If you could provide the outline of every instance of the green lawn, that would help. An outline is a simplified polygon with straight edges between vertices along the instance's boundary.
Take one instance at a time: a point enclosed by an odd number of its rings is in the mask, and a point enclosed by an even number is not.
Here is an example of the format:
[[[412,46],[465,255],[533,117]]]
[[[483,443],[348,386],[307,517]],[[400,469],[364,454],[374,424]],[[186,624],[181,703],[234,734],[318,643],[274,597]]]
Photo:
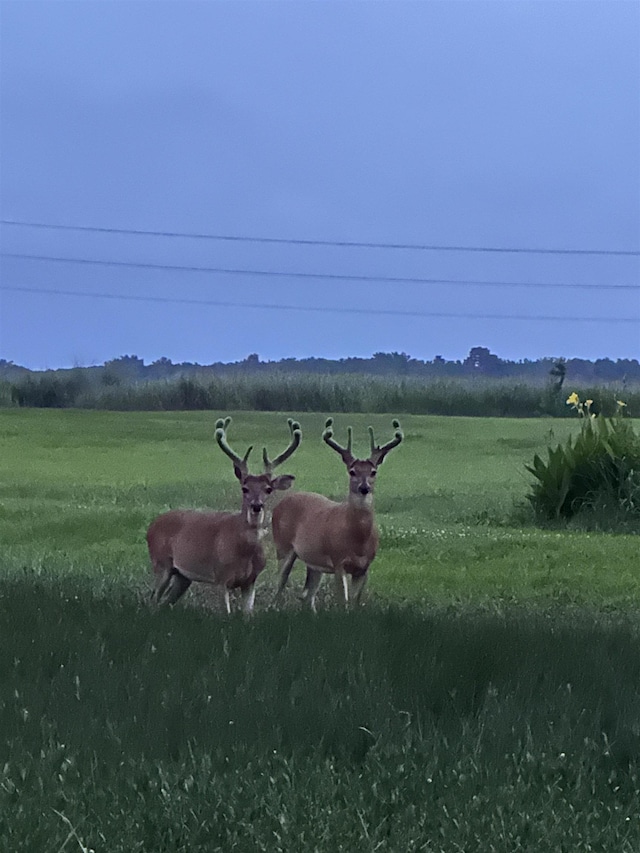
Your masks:
[[[403,417],[406,441],[389,455],[378,477],[376,502],[382,535],[364,609],[346,614],[334,607],[329,583],[316,618],[300,609],[295,593],[302,583],[303,568],[296,568],[282,612],[267,611],[277,576],[273,559],[260,579],[254,620],[224,617],[212,596],[192,589],[173,611],[148,606],[149,571],[143,535],[151,518],[171,506],[235,507],[240,501],[230,462],[215,445],[212,413],[99,413],[87,411],[0,410],[0,729],[0,849],[17,853],[82,850],[158,853],[250,851],[388,851],[466,851],[609,851],[635,853],[640,847],[640,570],[638,536],[533,527],[521,508],[529,479],[523,466],[552,439],[558,441],[577,425],[569,421]],[[320,440],[325,416],[304,415],[302,447],[284,468],[297,476],[296,487],[340,497],[347,486],[342,462]],[[277,452],[287,443],[286,415],[238,413],[228,432],[232,445],[243,452],[250,442]],[[354,425],[355,451],[368,452],[366,425],[373,423],[379,441],[391,436],[391,416],[338,416],[335,437],[343,442],[347,423]]]
[[[638,537],[516,526],[530,477],[523,466],[550,440],[559,441],[577,426],[569,421],[448,418],[409,416],[402,419],[405,442],[390,454],[380,472],[376,497],[377,515],[382,534],[380,551],[370,573],[369,598],[381,601],[402,599],[427,602],[552,599],[636,607],[640,599]],[[236,508],[241,501],[231,465],[213,440],[214,420],[210,413],[101,413],[82,411],[0,410],[0,513],[4,573],[24,572],[95,580],[96,587],[126,584],[134,591],[145,587],[148,577],[144,532],[153,516],[174,506]],[[346,493],[346,473],[337,455],[322,443],[323,416],[302,417],[303,444],[285,468],[296,476],[296,487],[340,498]],[[240,449],[255,443],[254,458],[257,462],[263,442],[274,452],[287,445],[285,416],[261,413],[240,413],[229,428],[230,441]],[[356,452],[368,453],[366,425],[372,422],[380,439],[391,434],[391,417],[339,416],[336,437],[345,439],[346,424],[354,425]],[[257,605],[269,598],[276,574],[273,559],[260,580]],[[302,566],[292,575],[292,588],[301,582]]]

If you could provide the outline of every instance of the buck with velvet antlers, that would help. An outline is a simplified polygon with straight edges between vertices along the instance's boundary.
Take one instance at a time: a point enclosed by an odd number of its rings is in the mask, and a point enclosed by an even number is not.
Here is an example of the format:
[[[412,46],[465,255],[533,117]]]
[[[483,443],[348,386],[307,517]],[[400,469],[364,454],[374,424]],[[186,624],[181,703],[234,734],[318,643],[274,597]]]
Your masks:
[[[342,447],[333,438],[333,421],[330,417],[326,422],[322,440],[341,456],[349,475],[349,491],[346,501],[339,503],[315,493],[298,493],[286,496],[273,511],[272,528],[281,574],[277,598],[282,594],[297,557],[307,565],[307,575],[302,597],[315,612],[315,598],[323,574],[333,574],[345,607],[349,601],[349,575],[351,579],[351,595],[356,601],[360,600],[371,564],[377,552],[378,537],[373,508],[373,495],[377,470],[390,450],[399,445],[403,438],[399,422],[393,420],[394,438],[382,446],[376,445],[373,430],[369,427],[371,451],[368,459],[356,459],[351,452],[352,428],[348,428],[347,447]]]
[[[243,610],[249,614],[253,610],[256,579],[265,566],[266,561],[261,541],[265,533],[265,503],[272,492],[289,489],[295,478],[291,475],[273,476],[273,470],[292,455],[301,442],[300,424],[289,419],[290,442],[285,451],[271,461],[265,448],[263,452],[264,473],[252,476],[248,471],[248,460],[252,445],[242,458],[233,451],[227,440],[226,431],[231,419],[216,421],[215,437],[220,448],[233,462],[234,473],[240,483],[242,492],[242,508],[238,513],[188,510],[172,510],[161,515],[152,522],[147,532],[147,542],[155,578],[155,588],[151,596],[173,605],[195,581],[216,585],[223,590],[226,609],[230,614],[230,589],[241,589]]]

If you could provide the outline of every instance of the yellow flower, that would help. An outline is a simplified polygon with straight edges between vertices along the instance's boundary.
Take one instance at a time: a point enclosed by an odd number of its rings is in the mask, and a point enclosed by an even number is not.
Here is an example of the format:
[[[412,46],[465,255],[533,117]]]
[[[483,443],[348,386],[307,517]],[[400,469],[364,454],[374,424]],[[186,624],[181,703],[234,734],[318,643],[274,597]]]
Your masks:
[[[577,406],[579,403],[579,398],[576,392],[573,392],[566,401],[566,404],[569,405]]]

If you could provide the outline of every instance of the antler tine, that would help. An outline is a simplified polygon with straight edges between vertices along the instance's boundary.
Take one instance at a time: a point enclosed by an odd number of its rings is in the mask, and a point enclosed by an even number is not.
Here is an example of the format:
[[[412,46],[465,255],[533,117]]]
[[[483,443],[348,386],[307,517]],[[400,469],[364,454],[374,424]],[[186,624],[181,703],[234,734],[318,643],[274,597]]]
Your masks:
[[[247,461],[250,453],[254,445],[249,446],[243,458],[231,448],[227,440],[226,434],[226,430],[231,422],[231,417],[216,420],[216,428],[215,435],[217,443],[221,449],[234,463],[245,474],[248,470],[248,465]]]
[[[263,460],[265,472],[269,473],[278,466],[288,459],[295,451],[300,444],[302,435],[300,424],[289,417],[287,422],[291,436],[290,444],[285,450],[272,461],[269,460],[266,447],[263,450]]]
[[[382,446],[376,446],[375,441],[373,428],[369,426],[369,432],[371,444],[371,453],[370,460],[376,464],[380,464],[388,452],[395,447],[400,444],[404,437],[398,419],[393,419],[392,424],[395,431],[394,438]]]
[[[376,451],[376,447],[374,435],[374,431],[372,426],[369,426],[368,429],[370,439],[371,453],[372,454]]]
[[[323,439],[329,446],[340,454],[345,462],[352,461],[354,457],[353,457],[351,448],[352,446],[352,427],[348,425],[347,430],[348,439],[346,448],[343,447],[336,442],[333,438],[333,418],[329,417],[325,424],[325,429],[322,436]]]

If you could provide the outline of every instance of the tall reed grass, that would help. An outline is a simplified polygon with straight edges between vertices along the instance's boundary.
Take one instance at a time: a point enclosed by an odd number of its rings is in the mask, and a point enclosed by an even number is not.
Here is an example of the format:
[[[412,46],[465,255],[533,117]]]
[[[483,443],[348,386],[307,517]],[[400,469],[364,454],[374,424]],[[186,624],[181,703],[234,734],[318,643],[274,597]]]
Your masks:
[[[45,374],[19,381],[0,391],[0,405],[54,408],[72,407],[121,411],[209,410],[222,411],[357,412],[493,417],[569,416],[564,397],[549,387],[506,380],[441,380],[426,382],[422,379],[357,375],[338,375],[296,374],[284,372],[267,376],[240,374],[215,377],[185,378],[106,386],[73,373],[66,377]],[[619,389],[601,386],[577,389],[581,395],[594,400],[597,410],[606,415],[614,413],[616,397],[624,394],[630,416],[640,416],[640,389],[624,392]]]

